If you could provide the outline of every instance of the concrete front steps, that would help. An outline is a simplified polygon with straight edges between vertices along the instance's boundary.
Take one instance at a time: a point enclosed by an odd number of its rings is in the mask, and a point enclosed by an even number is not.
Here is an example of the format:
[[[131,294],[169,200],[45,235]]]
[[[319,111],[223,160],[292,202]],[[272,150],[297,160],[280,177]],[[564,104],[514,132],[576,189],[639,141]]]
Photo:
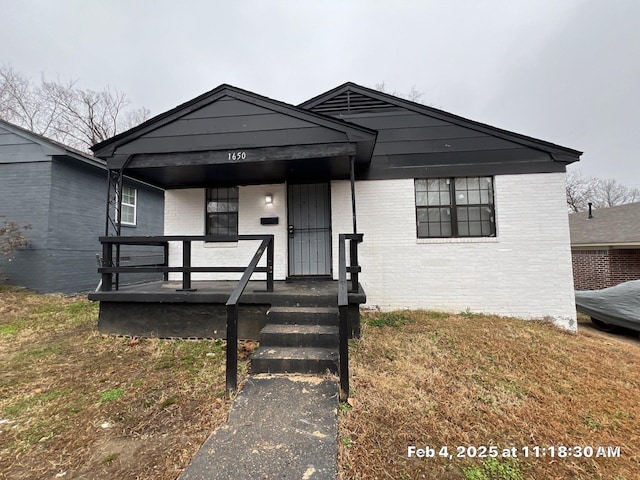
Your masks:
[[[328,372],[337,373],[338,367],[338,351],[339,331],[338,326],[339,316],[337,307],[289,306],[291,307],[272,307],[267,314],[268,322],[261,332],[260,346],[252,356],[251,361],[251,373],[289,373],[318,374]]]

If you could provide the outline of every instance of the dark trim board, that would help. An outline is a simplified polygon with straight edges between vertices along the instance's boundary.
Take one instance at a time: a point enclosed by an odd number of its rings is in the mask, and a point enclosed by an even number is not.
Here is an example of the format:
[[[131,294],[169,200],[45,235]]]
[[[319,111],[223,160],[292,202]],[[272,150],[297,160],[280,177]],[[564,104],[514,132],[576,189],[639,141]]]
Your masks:
[[[544,161],[529,161],[505,163],[497,162],[459,164],[418,166],[406,165],[387,166],[383,168],[374,168],[356,173],[356,180],[379,180],[402,179],[480,176],[513,175],[543,173],[553,173],[566,172],[566,164],[558,162],[553,162]]]
[[[219,151],[186,152],[178,153],[153,153],[134,155],[127,167],[128,169],[147,168],[192,166],[230,164],[251,163],[256,162],[291,160],[297,160],[355,155],[356,151],[355,145],[348,143],[329,143],[327,144],[304,145],[258,148],[247,148],[243,150],[247,157],[241,161],[230,158],[234,152],[227,150]],[[118,168],[111,165],[111,161],[106,161],[110,168]]]

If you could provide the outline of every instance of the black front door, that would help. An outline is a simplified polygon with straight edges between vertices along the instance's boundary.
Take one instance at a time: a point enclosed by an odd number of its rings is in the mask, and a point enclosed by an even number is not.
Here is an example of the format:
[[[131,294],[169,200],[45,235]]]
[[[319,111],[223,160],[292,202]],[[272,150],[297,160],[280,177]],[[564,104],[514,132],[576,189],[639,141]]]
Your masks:
[[[331,275],[331,231],[330,192],[328,183],[320,183],[316,184],[296,184],[288,186],[289,271],[289,276],[322,276]]]

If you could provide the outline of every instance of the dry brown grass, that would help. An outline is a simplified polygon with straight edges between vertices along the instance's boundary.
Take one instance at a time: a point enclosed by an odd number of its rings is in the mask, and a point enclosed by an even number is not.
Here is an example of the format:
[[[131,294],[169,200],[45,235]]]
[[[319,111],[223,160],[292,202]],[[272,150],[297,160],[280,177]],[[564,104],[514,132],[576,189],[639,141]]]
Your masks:
[[[226,420],[230,404],[224,397],[224,345],[219,341],[166,341],[107,337],[97,333],[97,306],[80,297],[42,295],[0,286],[0,473],[0,478],[15,479],[72,478],[77,479],[174,479],[188,463],[206,437]],[[246,361],[240,361],[241,378],[247,370]]]
[[[640,346],[611,340],[589,332],[573,335],[560,331],[548,324],[477,315],[448,315],[436,312],[399,312],[391,315],[370,314],[364,322],[384,324],[397,319],[396,326],[364,326],[362,339],[351,344],[352,410],[341,412],[339,430],[339,461],[341,478],[386,479],[448,478],[617,479],[637,479],[640,468]],[[481,476],[492,461],[478,459],[406,458],[409,445],[438,447],[446,445],[455,454],[455,446],[497,446],[503,448],[531,446],[621,446],[621,458],[521,458],[511,463],[499,458],[499,465],[511,465],[513,475]]]

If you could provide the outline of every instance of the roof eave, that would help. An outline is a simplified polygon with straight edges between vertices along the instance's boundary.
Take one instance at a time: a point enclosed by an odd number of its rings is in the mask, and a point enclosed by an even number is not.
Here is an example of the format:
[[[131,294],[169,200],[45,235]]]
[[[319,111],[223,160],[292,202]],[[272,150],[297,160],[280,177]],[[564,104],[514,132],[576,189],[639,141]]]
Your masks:
[[[632,241],[628,242],[601,242],[579,243],[571,243],[571,248],[578,250],[585,250],[598,248],[601,249],[607,248],[622,249],[636,249],[640,248],[640,241]]]
[[[36,133],[7,121],[0,119],[0,123],[7,129],[12,132],[42,146],[45,154],[51,156],[65,156],[93,165],[100,166],[104,166],[104,161],[95,157],[44,136]]]

